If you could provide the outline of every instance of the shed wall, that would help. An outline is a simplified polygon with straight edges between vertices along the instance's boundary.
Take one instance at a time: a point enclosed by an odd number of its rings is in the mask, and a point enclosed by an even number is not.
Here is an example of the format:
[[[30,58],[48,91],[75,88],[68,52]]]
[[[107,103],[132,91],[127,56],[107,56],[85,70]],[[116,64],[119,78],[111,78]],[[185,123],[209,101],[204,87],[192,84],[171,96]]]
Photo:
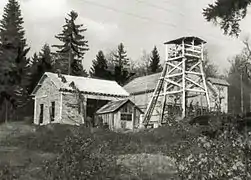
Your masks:
[[[63,93],[62,102],[62,119],[61,123],[65,124],[78,125],[84,123],[83,119],[82,121],[82,115],[80,111],[79,113],[79,107],[77,98],[75,94],[73,93]],[[85,105],[85,102],[84,103]]]
[[[150,93],[144,93],[133,95],[130,96],[130,100],[136,104],[144,113],[146,109],[148,104],[150,101],[153,94],[153,92],[148,92]],[[228,111],[228,86],[219,85],[213,84],[213,88],[216,89],[218,89],[217,94],[223,97],[221,105],[221,112],[223,112],[227,113]],[[158,122],[160,113],[161,111],[161,106],[163,97],[160,96],[157,103],[150,121],[153,122]],[[198,102],[200,105],[201,103],[203,107],[206,107],[207,105],[205,96],[201,97],[203,96],[198,95],[198,96],[191,98],[188,99],[188,105],[189,107],[191,100],[193,105],[194,105]],[[209,88],[209,95],[211,107],[214,108],[215,106],[215,99],[213,94],[211,90]],[[168,97],[170,98],[167,99],[167,103],[171,103],[170,104],[174,102],[173,98]],[[181,102],[176,102],[179,103]]]
[[[120,108],[120,109],[115,112],[114,112],[103,114],[97,116],[103,120],[103,123],[107,123],[109,125],[109,129],[113,130],[124,129],[133,129],[139,127],[139,124],[141,111],[135,107],[134,106],[132,103],[127,103]],[[121,114],[123,113],[127,113],[131,114],[132,120],[130,121],[122,120],[121,118]]]
[[[60,113],[61,97],[61,93],[57,90],[55,85],[51,82],[49,78],[45,78],[41,86],[36,93],[35,99],[34,102],[35,102],[34,109],[34,124],[39,124],[39,117],[41,112],[40,107],[40,106],[42,103],[44,107],[43,114],[43,121],[42,125],[48,124],[49,123],[56,123],[60,122],[61,118],[60,117]],[[51,102],[52,102],[55,101],[55,120],[52,122],[51,122],[50,117],[50,112],[49,110],[51,106]]]

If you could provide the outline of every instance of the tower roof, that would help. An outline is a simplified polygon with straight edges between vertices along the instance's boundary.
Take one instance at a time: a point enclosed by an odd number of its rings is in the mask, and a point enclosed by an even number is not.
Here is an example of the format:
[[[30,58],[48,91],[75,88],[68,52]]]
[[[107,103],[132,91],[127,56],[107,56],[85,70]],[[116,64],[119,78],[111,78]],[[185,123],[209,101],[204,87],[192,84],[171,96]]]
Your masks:
[[[197,45],[201,44],[201,43],[205,44],[207,42],[198,37],[192,36],[186,36],[188,37],[183,37],[169,41],[164,43],[165,44],[181,44],[184,39],[185,44],[186,43],[191,42],[194,40],[194,44]]]

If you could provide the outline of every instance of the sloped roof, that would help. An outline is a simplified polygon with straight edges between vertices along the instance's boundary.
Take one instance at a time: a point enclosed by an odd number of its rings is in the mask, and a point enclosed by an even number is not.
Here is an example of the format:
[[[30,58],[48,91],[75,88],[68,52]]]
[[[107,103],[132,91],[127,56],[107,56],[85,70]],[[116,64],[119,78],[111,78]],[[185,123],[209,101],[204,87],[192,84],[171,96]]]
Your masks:
[[[126,100],[122,100],[114,101],[109,102],[98,110],[96,113],[97,114],[102,114],[109,113],[113,112],[117,110],[126,103],[128,103],[126,102],[130,100],[127,99]]]
[[[140,77],[134,79],[124,86],[124,89],[128,92],[133,94],[134,93],[139,93],[148,92],[154,90],[161,75],[161,73],[156,73],[151,75]]]
[[[161,75],[161,73],[157,73],[147,76],[139,77],[134,79],[130,82],[124,86],[124,89],[131,94],[140,94],[142,93],[154,91],[154,90]],[[227,81],[222,79],[212,78],[211,77],[206,79],[211,82],[213,84],[217,84],[227,86],[229,85]]]
[[[198,37],[192,36],[186,36],[188,37],[183,37],[173,40],[163,43],[166,44],[181,44],[184,39],[185,43],[190,42],[192,42],[193,38],[194,40],[194,44],[197,45],[202,43],[206,43],[207,42]]]
[[[108,102],[108,103],[99,109],[96,113],[97,114],[105,114],[114,112],[121,108],[122,106],[128,102],[132,103],[137,108],[143,113],[133,102],[128,99],[124,99],[126,100],[121,100]]]
[[[63,82],[60,77],[56,74],[54,73],[46,72],[41,79],[44,79],[44,76],[48,77],[55,85],[59,90],[66,91],[72,91],[74,90],[70,85],[73,81],[75,85],[81,92],[86,93],[94,94],[107,95],[118,96],[125,97],[129,96],[129,93],[124,89],[118,83],[114,81],[105,80],[89,78],[85,77],[80,77],[68,75],[61,75],[65,78],[66,82]],[[35,94],[36,90],[36,88],[35,88],[32,94],[33,95]]]
[[[221,85],[229,86],[229,84],[226,80],[222,79],[214,78],[210,77],[206,79],[212,83],[212,84],[216,84]]]

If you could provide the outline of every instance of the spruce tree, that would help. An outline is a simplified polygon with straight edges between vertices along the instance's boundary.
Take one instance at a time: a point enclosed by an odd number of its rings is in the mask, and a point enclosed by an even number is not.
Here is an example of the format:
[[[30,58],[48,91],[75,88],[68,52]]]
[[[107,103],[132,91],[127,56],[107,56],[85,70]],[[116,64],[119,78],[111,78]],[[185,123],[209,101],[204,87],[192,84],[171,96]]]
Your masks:
[[[118,84],[123,85],[127,82],[132,75],[129,71],[129,59],[128,59],[126,50],[124,48],[123,42],[118,45],[117,53],[114,54],[114,60],[115,64],[114,71],[114,80],[118,82]]]
[[[19,3],[15,0],[9,0],[7,4],[4,8],[4,11],[2,19],[0,22],[0,36],[1,44],[0,49],[1,55],[0,60],[1,58],[1,66],[6,66],[0,69],[2,71],[1,74],[5,74],[1,78],[3,82],[5,87],[1,92],[2,99],[5,99],[5,102],[9,104],[5,107],[11,106],[13,108],[24,104],[27,98],[27,85],[28,87],[27,68],[29,63],[29,59],[25,58],[30,48],[27,48],[26,40],[24,36],[25,32],[22,26],[24,21],[22,17]]]
[[[83,68],[82,63],[85,53],[89,50],[88,47],[88,41],[85,40],[85,36],[82,34],[87,30],[86,28],[82,28],[84,24],[77,25],[75,22],[78,16],[77,12],[71,11],[68,18],[65,19],[65,24],[63,27],[63,31],[55,37],[64,44],[60,45],[54,45],[53,47],[57,48],[56,55],[57,58],[55,63],[56,67],[61,73],[65,74],[81,76],[86,76],[87,74],[85,70]]]
[[[49,45],[47,44],[45,44],[42,48],[41,52],[39,54],[39,58],[38,58],[40,62],[40,63],[44,70],[49,72],[53,72],[53,64],[52,53]]]
[[[158,51],[156,46],[154,46],[154,48],[151,53],[150,64],[149,69],[150,73],[156,73],[161,71],[160,58]]]
[[[94,59],[92,63],[93,63],[93,64],[90,71],[90,75],[93,77],[95,77],[105,79],[109,79],[108,71],[107,68],[108,68],[107,61],[103,52],[104,51],[99,51],[97,55],[96,54],[96,59]]]
[[[39,55],[38,56],[35,52],[32,59],[32,63],[30,66],[31,79],[31,83],[29,87],[29,93],[31,93],[44,73],[47,72],[54,72],[52,56],[50,48],[51,47],[47,44],[45,44],[42,49],[39,53]]]

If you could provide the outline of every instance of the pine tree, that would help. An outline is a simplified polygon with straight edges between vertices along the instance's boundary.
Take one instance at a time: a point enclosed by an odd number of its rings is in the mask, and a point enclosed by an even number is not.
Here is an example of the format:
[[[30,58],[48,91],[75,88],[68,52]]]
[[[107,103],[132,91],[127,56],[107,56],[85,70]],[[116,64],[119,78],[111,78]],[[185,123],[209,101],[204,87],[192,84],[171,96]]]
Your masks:
[[[115,80],[119,83],[117,84],[123,85],[127,82],[132,75],[132,73],[130,73],[128,69],[129,69],[129,59],[127,57],[127,53],[124,48],[124,46],[121,42],[118,46],[117,52],[118,53],[114,54],[114,61],[115,65],[114,70],[114,80]]]
[[[81,76],[86,76],[87,74],[82,65],[82,61],[86,52],[86,51],[90,50],[88,48],[88,41],[85,40],[85,35],[81,34],[87,30],[86,28],[82,28],[82,24],[79,25],[75,24],[75,20],[77,19],[78,15],[75,11],[71,11],[68,18],[65,19],[66,24],[63,27],[63,31],[55,37],[64,44],[60,45],[54,45],[53,47],[57,48],[56,55],[57,56],[56,63],[56,68],[60,70],[61,73],[65,74]]]
[[[103,51],[99,51],[97,55],[96,54],[96,59],[94,59],[92,63],[93,63],[93,64],[90,71],[90,75],[93,77],[95,77],[105,79],[110,79],[107,68],[108,68],[107,61],[104,55]]]
[[[41,52],[39,53],[39,57],[40,63],[43,68],[44,69],[49,72],[53,72],[53,64],[52,53],[49,45],[47,44],[45,44],[42,48]]]
[[[54,72],[52,56],[50,48],[51,47],[47,44],[45,44],[42,49],[41,52],[40,51],[38,56],[35,52],[32,59],[32,63],[30,66],[31,79],[31,83],[29,87],[29,93],[31,93],[44,73],[47,72]]]
[[[150,64],[149,69],[150,73],[156,73],[161,71],[160,58],[158,51],[156,46],[155,45],[153,51],[152,49]]]
[[[24,38],[25,32],[22,26],[24,21],[21,14],[20,6],[16,0],[9,0],[6,6],[5,6],[2,20],[0,22],[0,35],[1,45],[0,49],[1,55],[0,60],[1,58],[1,67],[4,63],[5,68],[1,68],[1,74],[5,74],[2,78],[6,87],[1,91],[1,99],[5,99],[6,103],[10,104],[5,106],[15,107],[19,106],[25,103],[28,94],[27,93],[28,80],[27,75],[27,68],[29,63],[29,59],[25,58],[30,48],[27,48],[26,39]]]

